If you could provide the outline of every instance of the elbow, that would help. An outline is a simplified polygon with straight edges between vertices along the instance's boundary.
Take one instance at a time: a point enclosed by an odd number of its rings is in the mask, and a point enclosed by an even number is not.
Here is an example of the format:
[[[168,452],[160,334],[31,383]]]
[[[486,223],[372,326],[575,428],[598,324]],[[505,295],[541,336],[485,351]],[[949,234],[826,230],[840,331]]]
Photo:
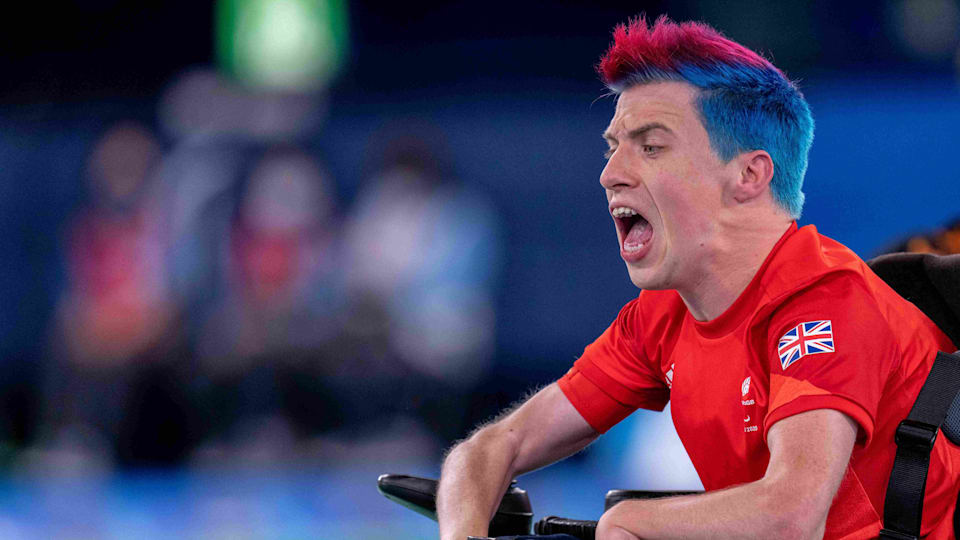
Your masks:
[[[779,490],[763,496],[758,508],[766,517],[764,529],[758,537],[774,540],[807,539],[818,539],[823,537],[827,513],[829,506],[822,508],[816,501],[804,497],[795,491],[785,490]]]
[[[597,525],[595,536],[596,540],[640,540],[639,537],[625,529],[618,524],[618,512],[616,512],[617,506],[609,510],[602,515]]]
[[[822,528],[808,526],[795,516],[784,514],[777,514],[772,516],[767,528],[760,537],[767,539],[774,540],[809,539],[822,537]],[[816,535],[819,530],[820,536]]]
[[[520,440],[519,436],[515,430],[500,423],[493,423],[485,426],[477,430],[466,439],[459,444],[456,448],[496,448],[501,451],[506,451],[509,453],[515,453],[518,449],[520,445]]]
[[[443,460],[443,467],[456,466],[462,462],[471,460],[482,447],[477,440],[477,433],[473,433],[470,437],[457,442],[447,450]]]
[[[476,459],[485,462],[490,458],[507,468],[512,478],[515,473],[514,467],[519,443],[512,430],[505,429],[494,423],[477,430],[467,438],[454,445],[448,452],[444,460],[444,465],[461,463],[476,466]]]

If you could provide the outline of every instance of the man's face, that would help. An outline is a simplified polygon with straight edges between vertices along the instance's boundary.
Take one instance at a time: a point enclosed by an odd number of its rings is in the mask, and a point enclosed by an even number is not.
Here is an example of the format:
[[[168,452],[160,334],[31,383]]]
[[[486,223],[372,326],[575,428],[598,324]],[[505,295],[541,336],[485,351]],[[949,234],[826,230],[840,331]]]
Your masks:
[[[694,103],[698,91],[688,83],[668,81],[631,87],[620,95],[614,116],[604,136],[610,147],[607,163],[600,177],[616,227],[621,254],[633,283],[640,288],[661,289],[678,289],[681,293],[699,288],[707,280],[712,255],[724,247],[717,234],[721,217],[723,185],[738,173],[735,158],[725,165],[711,150],[708,137]]]

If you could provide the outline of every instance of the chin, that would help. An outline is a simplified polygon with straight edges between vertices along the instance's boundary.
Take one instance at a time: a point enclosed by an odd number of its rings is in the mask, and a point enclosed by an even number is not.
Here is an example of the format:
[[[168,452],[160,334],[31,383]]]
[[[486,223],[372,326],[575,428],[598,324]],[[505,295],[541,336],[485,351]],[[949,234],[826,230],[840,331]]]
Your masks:
[[[656,276],[652,275],[651,269],[636,269],[628,267],[628,272],[631,282],[637,287],[641,289],[657,290],[661,290],[669,288],[663,281]]]

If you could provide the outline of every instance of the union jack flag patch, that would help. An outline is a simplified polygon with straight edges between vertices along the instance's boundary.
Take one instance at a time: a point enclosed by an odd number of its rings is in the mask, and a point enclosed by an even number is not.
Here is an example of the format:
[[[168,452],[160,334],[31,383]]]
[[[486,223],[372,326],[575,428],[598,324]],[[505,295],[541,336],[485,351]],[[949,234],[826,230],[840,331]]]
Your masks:
[[[806,355],[835,352],[835,347],[832,329],[832,324],[830,320],[804,322],[788,331],[780,338],[778,346],[778,353],[783,371],[791,365]]]

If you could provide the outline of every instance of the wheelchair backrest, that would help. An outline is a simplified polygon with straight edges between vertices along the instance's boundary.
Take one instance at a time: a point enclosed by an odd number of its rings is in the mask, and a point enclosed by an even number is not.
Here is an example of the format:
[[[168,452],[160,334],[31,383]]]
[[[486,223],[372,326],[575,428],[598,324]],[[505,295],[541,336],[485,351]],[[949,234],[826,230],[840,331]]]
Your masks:
[[[906,253],[897,253],[879,256],[867,262],[868,266],[900,295],[915,305],[922,311],[960,347],[960,255],[941,255]]]
[[[943,255],[904,253],[896,253],[877,257],[867,262],[873,271],[900,295],[918,307],[951,339],[956,346],[960,348],[960,255]],[[960,444],[960,393],[955,398],[941,427],[946,437],[956,444]],[[960,493],[953,517],[954,534],[960,539]],[[884,520],[886,525],[887,518],[886,510]]]

